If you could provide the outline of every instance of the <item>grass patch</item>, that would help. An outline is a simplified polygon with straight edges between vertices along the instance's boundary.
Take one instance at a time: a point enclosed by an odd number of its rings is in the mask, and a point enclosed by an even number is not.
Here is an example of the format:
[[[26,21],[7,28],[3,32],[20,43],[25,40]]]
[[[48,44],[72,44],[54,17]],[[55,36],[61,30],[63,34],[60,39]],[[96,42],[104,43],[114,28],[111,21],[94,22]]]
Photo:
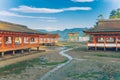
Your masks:
[[[69,45],[65,45],[64,47],[69,48],[73,48],[74,46]]]
[[[6,75],[9,74],[17,74],[21,73],[21,71],[25,70],[26,67],[31,67],[35,64],[38,64],[39,60],[39,58],[34,59],[30,60],[17,63],[6,66],[2,68],[0,68],[0,76]]]
[[[94,54],[94,56],[105,57],[116,58],[120,58],[120,55],[114,54],[115,55],[107,54]]]
[[[80,46],[82,47],[76,48],[70,51],[72,51],[78,53],[80,53],[82,55],[81,53],[85,53],[83,54],[87,55],[91,56],[89,55],[94,56],[103,57],[116,58],[120,58],[120,56],[119,52],[105,51],[93,51],[95,50],[92,51],[86,50],[85,46]]]
[[[35,59],[25,61],[13,64],[0,68],[0,75],[1,77],[9,74],[20,74],[24,69],[25,71],[26,67],[33,67],[35,65],[42,65],[40,66],[45,65],[47,65],[45,66],[50,65],[56,65],[67,62],[69,60],[65,60],[60,62],[50,62],[50,63],[47,61],[46,61],[42,58],[43,59],[39,58],[35,58]]]
[[[50,65],[48,66],[52,65],[56,65],[64,63],[68,61],[68,59],[65,60],[60,62],[48,62],[41,65]]]
[[[77,73],[79,74],[74,74],[67,76],[72,78],[75,79],[90,79],[91,78],[95,80],[110,80],[111,78],[106,75],[105,76],[103,72],[93,72],[89,73],[88,72],[81,74]],[[120,79],[119,75],[120,77],[120,73],[116,73],[115,75],[114,73],[113,80],[119,80]]]
[[[79,79],[83,78],[87,79],[92,78],[96,78],[103,73],[99,72],[90,72],[92,73],[85,72],[81,74],[79,73],[71,73],[73,72],[69,73],[67,77],[70,77],[74,79]]]
[[[86,47],[84,46],[82,47],[81,47],[73,49],[73,51],[86,51]]]

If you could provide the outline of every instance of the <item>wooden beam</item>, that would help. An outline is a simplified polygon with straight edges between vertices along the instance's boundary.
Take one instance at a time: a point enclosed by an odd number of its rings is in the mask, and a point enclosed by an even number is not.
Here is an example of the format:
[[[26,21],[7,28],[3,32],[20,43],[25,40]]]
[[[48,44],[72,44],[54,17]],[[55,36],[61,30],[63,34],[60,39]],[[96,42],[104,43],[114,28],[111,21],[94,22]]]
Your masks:
[[[96,36],[92,37],[94,38],[95,50],[96,51],[97,50],[96,43],[96,38],[97,40]]]
[[[104,51],[106,51],[106,36],[104,36]]]
[[[15,48],[15,36],[13,34],[12,39],[12,48]]]
[[[31,45],[31,41],[30,43],[31,37],[29,35],[28,40],[28,44],[30,48]]]
[[[24,47],[24,35],[22,35],[22,47]]]
[[[115,37],[116,41],[116,51],[118,51],[118,36]]]
[[[38,44],[40,44],[40,37],[38,35]]]
[[[5,44],[4,33],[2,36],[2,58],[4,55]]]

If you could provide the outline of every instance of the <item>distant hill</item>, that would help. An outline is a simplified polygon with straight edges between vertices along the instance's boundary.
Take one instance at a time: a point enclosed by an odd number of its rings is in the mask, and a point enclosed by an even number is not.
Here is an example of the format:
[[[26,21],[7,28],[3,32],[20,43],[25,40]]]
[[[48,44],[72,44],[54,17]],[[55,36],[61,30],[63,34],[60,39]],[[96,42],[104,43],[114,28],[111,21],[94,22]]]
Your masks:
[[[40,29],[36,30],[44,33],[59,34],[60,36],[60,40],[64,41],[62,40],[66,41],[68,38],[68,33],[73,32],[78,32],[79,34],[79,36],[83,36],[84,35],[83,30],[85,30],[85,28],[74,28],[70,29],[66,29],[62,31],[61,30],[53,31],[49,31]]]
[[[37,29],[37,31],[44,33],[49,33],[49,31],[41,29]]]

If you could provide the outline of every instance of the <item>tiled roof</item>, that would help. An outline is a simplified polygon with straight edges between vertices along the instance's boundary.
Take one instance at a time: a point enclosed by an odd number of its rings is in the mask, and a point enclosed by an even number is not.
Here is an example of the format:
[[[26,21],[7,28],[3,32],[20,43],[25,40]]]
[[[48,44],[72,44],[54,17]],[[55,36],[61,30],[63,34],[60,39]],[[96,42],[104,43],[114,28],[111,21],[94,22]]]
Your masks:
[[[107,19],[105,20],[99,20],[98,22],[98,26],[97,27],[86,30],[83,32],[120,32],[120,19]]]
[[[35,30],[33,30],[29,28],[26,26],[12,23],[1,21],[0,22],[0,31],[8,31],[15,32],[19,32],[32,33],[41,33]]]

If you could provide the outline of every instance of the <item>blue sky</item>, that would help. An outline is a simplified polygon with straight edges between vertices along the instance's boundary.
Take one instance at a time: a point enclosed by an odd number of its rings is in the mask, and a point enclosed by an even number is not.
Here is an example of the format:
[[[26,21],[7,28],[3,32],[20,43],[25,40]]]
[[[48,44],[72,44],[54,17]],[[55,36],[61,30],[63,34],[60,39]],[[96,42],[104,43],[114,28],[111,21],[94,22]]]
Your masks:
[[[45,29],[50,31],[55,30],[62,30],[68,28],[76,28],[91,27],[95,24],[96,20],[97,19],[99,14],[103,14],[104,18],[108,18],[110,12],[114,9],[120,8],[120,4],[119,6],[120,0],[0,0],[0,20],[6,21],[14,23],[26,25],[30,28],[37,29]]]

